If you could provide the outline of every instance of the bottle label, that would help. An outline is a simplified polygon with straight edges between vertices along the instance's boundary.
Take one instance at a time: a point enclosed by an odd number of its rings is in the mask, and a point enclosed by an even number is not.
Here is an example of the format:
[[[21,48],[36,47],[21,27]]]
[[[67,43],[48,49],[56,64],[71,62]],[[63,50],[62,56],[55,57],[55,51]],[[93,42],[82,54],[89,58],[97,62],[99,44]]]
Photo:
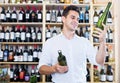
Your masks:
[[[50,21],[50,14],[47,13],[46,16],[46,21]]]
[[[18,20],[23,20],[23,14],[19,14],[18,16]]]
[[[25,40],[25,32],[21,32],[21,38],[20,36],[21,40]]]
[[[41,37],[41,33],[37,33],[37,39],[39,39],[40,41]]]
[[[102,81],[106,81],[106,75],[100,75],[100,80]]]
[[[5,39],[7,39],[8,40],[10,36],[10,34],[8,33],[5,34]]]
[[[23,54],[23,61],[28,61],[28,53],[26,52],[24,53]]]
[[[6,18],[10,18],[10,13],[6,13]]]
[[[99,18],[96,16],[93,18],[95,24],[96,23],[97,23]]]
[[[42,18],[41,14],[38,14],[38,19],[42,19]]]
[[[15,33],[14,32],[10,32],[10,39],[15,39]]]
[[[38,57],[38,56],[37,52],[33,52],[33,56],[34,58]]]
[[[3,39],[4,39],[5,34],[4,33],[0,33],[0,38]]]
[[[113,34],[111,32],[109,35],[109,39],[113,39]]]
[[[31,55],[28,56],[28,61],[31,62],[33,61],[33,56]]]
[[[113,81],[113,75],[107,75],[107,80],[109,81]]]
[[[62,22],[62,21],[61,17],[57,17],[57,22]]]
[[[12,19],[16,19],[17,17],[17,15],[16,14],[12,14],[11,17]]]
[[[0,50],[0,59],[3,59],[3,51]]]
[[[29,19],[30,14],[27,13],[26,15],[26,19]]]
[[[25,76],[25,81],[29,81],[30,77],[29,76]]]
[[[13,71],[10,71],[10,78],[13,78]]]
[[[112,18],[107,18],[107,23],[112,23]]]
[[[1,14],[1,19],[3,20],[7,19],[5,17],[5,14]]]
[[[14,61],[18,61],[18,56],[16,54],[14,57]]]

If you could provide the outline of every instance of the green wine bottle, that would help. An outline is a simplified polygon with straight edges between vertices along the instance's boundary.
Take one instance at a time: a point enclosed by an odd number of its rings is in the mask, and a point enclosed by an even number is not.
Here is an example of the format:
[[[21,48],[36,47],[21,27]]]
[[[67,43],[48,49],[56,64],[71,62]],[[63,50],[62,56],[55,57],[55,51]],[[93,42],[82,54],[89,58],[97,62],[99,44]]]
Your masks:
[[[106,24],[107,18],[108,13],[111,6],[112,2],[108,2],[107,6],[105,10],[99,19],[96,25],[96,27],[101,28],[103,30],[104,29],[102,25],[102,23]]]
[[[59,65],[63,66],[67,66],[67,64],[66,57],[63,55],[61,50],[58,50],[58,55],[59,53],[58,59]]]

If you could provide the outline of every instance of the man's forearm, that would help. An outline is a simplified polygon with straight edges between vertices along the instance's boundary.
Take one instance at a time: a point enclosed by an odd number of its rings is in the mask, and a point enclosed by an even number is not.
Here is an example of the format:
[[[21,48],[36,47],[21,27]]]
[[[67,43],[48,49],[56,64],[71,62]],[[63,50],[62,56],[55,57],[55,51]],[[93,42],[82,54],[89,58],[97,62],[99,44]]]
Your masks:
[[[39,72],[42,74],[48,75],[56,72],[54,66],[50,66],[44,65],[40,67]]]
[[[98,64],[103,65],[105,60],[106,52],[106,48],[105,50],[106,43],[105,42],[101,42],[99,46],[99,49],[96,56],[96,60]]]

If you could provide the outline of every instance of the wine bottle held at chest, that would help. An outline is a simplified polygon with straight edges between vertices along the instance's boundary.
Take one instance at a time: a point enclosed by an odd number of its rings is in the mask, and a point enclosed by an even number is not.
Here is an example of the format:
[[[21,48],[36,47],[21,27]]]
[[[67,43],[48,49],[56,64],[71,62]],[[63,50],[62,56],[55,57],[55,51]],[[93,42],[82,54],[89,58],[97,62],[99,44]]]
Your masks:
[[[58,55],[59,53],[58,60],[59,65],[63,66],[67,66],[67,64],[66,57],[63,55],[61,50],[58,50]]]
[[[100,17],[96,25],[96,27],[101,28],[103,31],[103,28],[102,23],[106,24],[107,18],[109,16],[107,16],[109,12],[109,10],[111,6],[112,2],[108,2],[107,6],[106,6],[105,10],[101,16]]]

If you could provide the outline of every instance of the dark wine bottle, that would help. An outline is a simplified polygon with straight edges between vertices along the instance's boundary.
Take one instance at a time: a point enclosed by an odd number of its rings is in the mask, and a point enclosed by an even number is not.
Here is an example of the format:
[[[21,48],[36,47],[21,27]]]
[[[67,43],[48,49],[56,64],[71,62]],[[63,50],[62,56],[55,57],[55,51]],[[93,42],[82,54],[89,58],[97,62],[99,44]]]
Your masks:
[[[61,50],[58,50],[58,55],[59,53],[58,59],[59,65],[63,66],[67,66],[67,64],[66,57],[63,55]]]

